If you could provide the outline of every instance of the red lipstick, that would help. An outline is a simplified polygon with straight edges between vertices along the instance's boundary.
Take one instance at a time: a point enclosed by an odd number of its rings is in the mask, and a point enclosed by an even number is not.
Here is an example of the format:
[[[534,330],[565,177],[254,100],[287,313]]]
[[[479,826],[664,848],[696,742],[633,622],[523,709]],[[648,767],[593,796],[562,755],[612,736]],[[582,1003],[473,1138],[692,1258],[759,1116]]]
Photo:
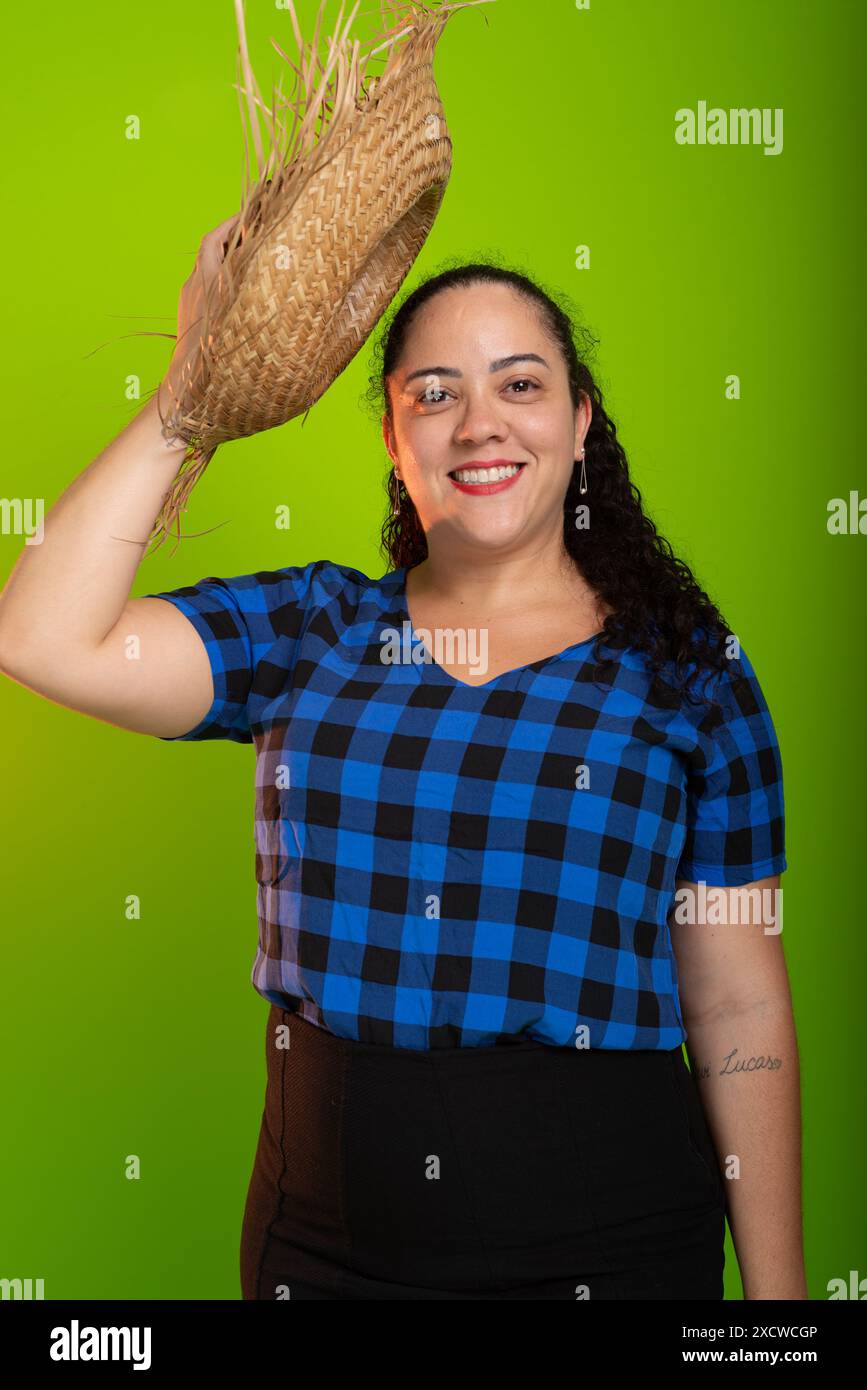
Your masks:
[[[501,492],[511,487],[517,482],[524,470],[525,465],[509,459],[497,459],[481,461],[470,461],[453,471],[457,473],[473,470],[481,475],[487,472],[493,472],[502,467],[517,467],[517,471],[509,477],[490,482],[474,482],[458,481],[450,472],[449,479],[455,488],[466,493],[485,495]]]

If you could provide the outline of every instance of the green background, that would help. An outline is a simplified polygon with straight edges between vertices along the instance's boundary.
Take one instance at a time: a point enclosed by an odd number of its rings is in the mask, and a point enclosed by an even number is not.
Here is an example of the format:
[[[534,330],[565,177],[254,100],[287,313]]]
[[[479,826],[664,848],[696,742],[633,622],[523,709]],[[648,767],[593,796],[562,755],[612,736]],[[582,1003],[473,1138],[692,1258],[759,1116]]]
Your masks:
[[[406,286],[447,258],[494,250],[572,296],[597,337],[601,385],[650,515],[715,599],[752,660],[775,718],[786,776],[785,940],[801,1048],[807,1265],[811,1298],[827,1298],[827,1280],[867,1271],[863,1190],[864,916],[858,865],[863,863],[864,537],[826,533],[828,499],[867,489],[860,427],[864,286],[863,81],[865,6],[845,0],[731,0],[722,7],[678,0],[594,0],[585,12],[566,0],[502,0],[453,15],[437,48],[436,71],[456,154],[443,210]],[[4,1059],[0,1277],[44,1278],[47,1299],[238,1299],[240,1221],[263,1103],[265,1003],[248,984],[256,942],[252,746],[162,743],[67,710],[7,679],[0,681],[4,738],[2,1048]],[[8,213],[3,224],[6,306],[3,495],[55,499],[141,407],[124,396],[127,375],[139,374],[145,397],[165,372],[171,344],[140,329],[174,332],[177,295],[205,232],[238,209],[243,155],[235,76],[236,31],[231,1],[150,0],[146,9],[93,0],[85,7],[16,5],[4,15]],[[194,492],[184,531],[220,528],[143,561],[133,594],[328,557],[382,575],[378,543],[387,455],[363,402],[370,342],[305,420],[220,449]],[[759,146],[681,147],[674,142],[674,111],[708,105],[784,108],[784,152],[771,158]],[[265,93],[283,66],[268,37],[294,52],[289,17],[266,0],[246,0],[252,63]],[[0,577],[5,580],[24,542],[1,534]],[[729,1236],[726,1297],[742,1297]],[[142,1156],[142,1180],[124,1178],[126,1154]],[[140,894],[142,920],[126,921],[125,898]],[[741,376],[741,400],[724,398],[727,374]],[[124,139],[124,118],[141,117],[141,140]],[[575,246],[591,246],[590,269],[575,269]],[[275,529],[278,506],[291,507],[291,530]],[[299,0],[305,36],[318,5]]]

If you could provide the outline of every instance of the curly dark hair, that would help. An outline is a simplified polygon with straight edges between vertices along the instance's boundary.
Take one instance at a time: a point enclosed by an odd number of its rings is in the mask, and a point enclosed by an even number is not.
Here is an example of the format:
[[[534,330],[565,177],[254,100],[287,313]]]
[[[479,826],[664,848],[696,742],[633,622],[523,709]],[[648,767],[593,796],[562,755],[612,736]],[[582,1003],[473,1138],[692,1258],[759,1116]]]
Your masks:
[[[564,500],[563,537],[565,549],[585,580],[611,610],[593,647],[597,671],[614,663],[602,650],[634,646],[646,652],[654,691],[663,703],[671,703],[672,686],[659,675],[664,664],[673,664],[673,684],[678,694],[693,701],[692,684],[723,670],[730,662],[723,648],[731,634],[720,612],[644,511],[640,492],[630,478],[627,457],[588,364],[598,340],[579,323],[567,297],[545,289],[527,275],[492,259],[448,265],[422,282],[386,315],[374,348],[366,400],[379,417],[393,418],[387,380],[400,361],[409,328],[418,310],[442,290],[482,283],[506,283],[537,309],[544,328],[561,353],[567,368],[571,398],[576,409],[585,393],[592,405],[592,418],[585,441],[586,493],[580,494],[580,465],[577,459]],[[414,567],[428,556],[427,540],[411,498],[390,467],[384,484],[390,505],[382,527],[381,550],[394,569]],[[574,520],[578,505],[591,505],[592,526],[578,530]]]

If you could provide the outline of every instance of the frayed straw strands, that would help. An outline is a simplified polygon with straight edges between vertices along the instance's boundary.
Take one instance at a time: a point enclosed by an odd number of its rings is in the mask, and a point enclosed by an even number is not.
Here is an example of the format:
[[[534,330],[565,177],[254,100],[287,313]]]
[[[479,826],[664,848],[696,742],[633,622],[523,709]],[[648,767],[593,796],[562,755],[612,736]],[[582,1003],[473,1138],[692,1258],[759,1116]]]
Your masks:
[[[152,531],[158,545],[170,534],[192,490],[220,443],[276,427],[309,409],[357,353],[405,279],[432,226],[451,171],[451,143],[432,68],[435,45],[452,11],[490,1],[466,0],[433,5],[407,0],[380,5],[381,29],[364,55],[350,33],[358,2],[345,20],[342,2],[324,62],[318,54],[326,0],[322,0],[311,44],[302,39],[292,0],[287,0],[299,56],[296,64],[271,40],[296,77],[291,98],[275,90],[270,111],[264,104],[248,58],[242,0],[235,0],[243,85],[237,84],[246,152],[242,204],[220,270],[208,288],[199,335],[198,369],[162,420],[164,437],[181,439],[189,446]],[[372,75],[370,67],[388,49],[384,71]],[[266,124],[270,148],[264,151],[258,113]],[[250,171],[251,139],[256,161],[255,182]]]

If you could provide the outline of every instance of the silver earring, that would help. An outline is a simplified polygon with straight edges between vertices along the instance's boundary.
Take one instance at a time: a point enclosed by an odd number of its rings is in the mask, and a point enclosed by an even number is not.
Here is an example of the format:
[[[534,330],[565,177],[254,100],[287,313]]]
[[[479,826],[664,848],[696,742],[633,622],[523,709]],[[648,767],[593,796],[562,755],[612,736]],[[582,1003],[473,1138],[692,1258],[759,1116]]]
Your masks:
[[[401,506],[401,494],[402,482],[398,474],[395,471],[394,476],[396,480],[397,488],[397,496],[393,505],[393,516],[397,516],[400,514]]]
[[[581,465],[581,470],[579,486],[580,493],[583,494],[587,492],[587,484],[585,462],[585,449],[583,446],[580,453]]]

